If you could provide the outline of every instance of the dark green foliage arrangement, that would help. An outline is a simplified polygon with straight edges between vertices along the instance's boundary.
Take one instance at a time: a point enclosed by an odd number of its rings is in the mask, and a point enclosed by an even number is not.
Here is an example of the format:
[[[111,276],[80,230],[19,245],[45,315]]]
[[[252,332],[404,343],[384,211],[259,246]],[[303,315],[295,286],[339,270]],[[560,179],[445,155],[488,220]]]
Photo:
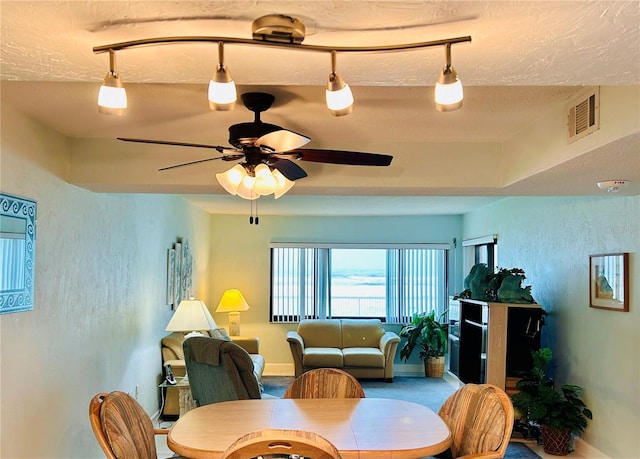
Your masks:
[[[470,272],[466,277],[464,281],[464,290],[454,297],[454,299],[472,299],[490,302],[521,303],[536,303],[531,294],[531,286],[521,287],[522,283],[526,278],[524,271],[519,268],[499,268],[497,274],[484,263],[478,263],[471,268]]]
[[[533,352],[533,366],[516,385],[520,392],[512,396],[514,407],[529,421],[555,429],[569,429],[576,435],[581,434],[587,426],[588,420],[592,419],[592,413],[580,398],[582,388],[575,385],[563,385],[560,390],[556,390],[552,381],[545,375],[548,365],[552,358],[552,351],[546,347]]]
[[[440,322],[448,311],[444,311],[437,321],[435,317],[435,310],[428,313],[414,314],[413,318],[411,323],[403,326],[400,332],[400,336],[407,338],[407,341],[401,349],[400,354],[401,359],[407,361],[416,346],[419,346],[420,350],[419,356],[422,360],[432,357],[440,357],[446,355],[448,346],[447,325]]]

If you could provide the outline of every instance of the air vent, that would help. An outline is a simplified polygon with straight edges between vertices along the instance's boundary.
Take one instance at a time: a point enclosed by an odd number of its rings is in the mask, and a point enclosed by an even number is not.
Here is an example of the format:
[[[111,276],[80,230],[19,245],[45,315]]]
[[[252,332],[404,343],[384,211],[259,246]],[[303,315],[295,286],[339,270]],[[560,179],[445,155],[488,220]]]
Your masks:
[[[599,129],[599,87],[594,88],[590,88],[571,102],[568,112],[568,142],[571,143]]]

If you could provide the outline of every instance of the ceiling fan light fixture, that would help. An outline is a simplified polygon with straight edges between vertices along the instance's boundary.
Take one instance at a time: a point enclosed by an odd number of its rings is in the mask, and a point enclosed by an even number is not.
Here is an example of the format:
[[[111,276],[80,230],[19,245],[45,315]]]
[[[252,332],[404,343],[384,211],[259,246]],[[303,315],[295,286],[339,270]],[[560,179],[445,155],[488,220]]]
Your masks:
[[[255,175],[255,179],[253,187],[254,191],[259,195],[263,196],[271,194],[276,190],[278,183],[275,177],[273,175],[268,165],[261,163],[255,167],[254,171]]]
[[[462,107],[463,101],[463,89],[461,81],[459,80],[456,72],[451,64],[451,44],[447,43],[445,46],[446,62],[445,66],[440,73],[435,86],[435,106],[437,110],[443,112],[456,110]]]
[[[240,164],[238,164],[233,167],[225,172],[216,174],[216,178],[220,184],[229,194],[234,195],[238,194],[238,189],[243,180],[247,175],[245,168]]]
[[[208,92],[209,107],[213,110],[222,111],[232,110],[235,106],[237,98],[237,93],[235,83],[230,73],[224,64],[224,47],[223,42],[218,42],[219,63],[209,83]]]
[[[244,199],[251,200],[255,200],[261,196],[255,192],[254,187],[255,181],[255,177],[248,175],[246,175],[240,184],[237,189],[237,195]]]
[[[115,57],[115,52],[110,50],[110,70],[106,75],[103,83],[99,91],[98,98],[98,113],[121,116],[125,114],[125,110],[127,107],[127,100],[126,91],[116,70]]]
[[[277,180],[277,186],[274,192],[274,198],[277,199],[287,193],[295,184],[295,182],[286,178],[279,170],[275,169],[272,172],[273,177]]]
[[[347,115],[353,111],[354,98],[349,86],[340,75],[336,73],[336,52],[332,50],[331,54],[332,66],[332,70],[329,76],[328,85],[326,91],[326,103],[331,115],[338,117]]]

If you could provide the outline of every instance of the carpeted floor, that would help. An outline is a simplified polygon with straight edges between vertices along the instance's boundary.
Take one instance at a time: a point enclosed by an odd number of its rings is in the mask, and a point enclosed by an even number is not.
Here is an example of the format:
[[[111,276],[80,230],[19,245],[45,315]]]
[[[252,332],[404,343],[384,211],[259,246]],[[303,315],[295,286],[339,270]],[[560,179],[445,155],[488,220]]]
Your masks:
[[[444,379],[418,377],[396,376],[391,384],[383,381],[365,380],[360,381],[367,397],[390,398],[411,401],[422,404],[437,412],[448,396],[456,390],[456,386]],[[262,380],[264,387],[264,392],[274,396],[281,397],[289,384],[293,381],[293,377],[283,376],[264,376]],[[537,459],[541,458],[524,444],[512,442],[508,447],[504,458],[515,459]]]

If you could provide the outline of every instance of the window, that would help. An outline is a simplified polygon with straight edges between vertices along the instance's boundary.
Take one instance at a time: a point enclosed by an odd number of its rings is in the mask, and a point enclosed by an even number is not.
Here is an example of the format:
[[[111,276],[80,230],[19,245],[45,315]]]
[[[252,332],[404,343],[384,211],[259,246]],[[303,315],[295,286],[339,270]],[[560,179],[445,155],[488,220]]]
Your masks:
[[[407,323],[414,313],[434,310],[438,312],[446,309],[448,285],[448,244],[398,245],[326,245],[293,246],[286,244],[271,244],[271,322],[296,322],[303,318],[379,318],[384,321],[394,323]]]
[[[464,240],[462,245],[464,246],[465,275],[469,273],[471,269],[475,264],[482,263],[486,264],[488,267],[495,271],[497,267],[497,235],[493,235],[472,239]]]

